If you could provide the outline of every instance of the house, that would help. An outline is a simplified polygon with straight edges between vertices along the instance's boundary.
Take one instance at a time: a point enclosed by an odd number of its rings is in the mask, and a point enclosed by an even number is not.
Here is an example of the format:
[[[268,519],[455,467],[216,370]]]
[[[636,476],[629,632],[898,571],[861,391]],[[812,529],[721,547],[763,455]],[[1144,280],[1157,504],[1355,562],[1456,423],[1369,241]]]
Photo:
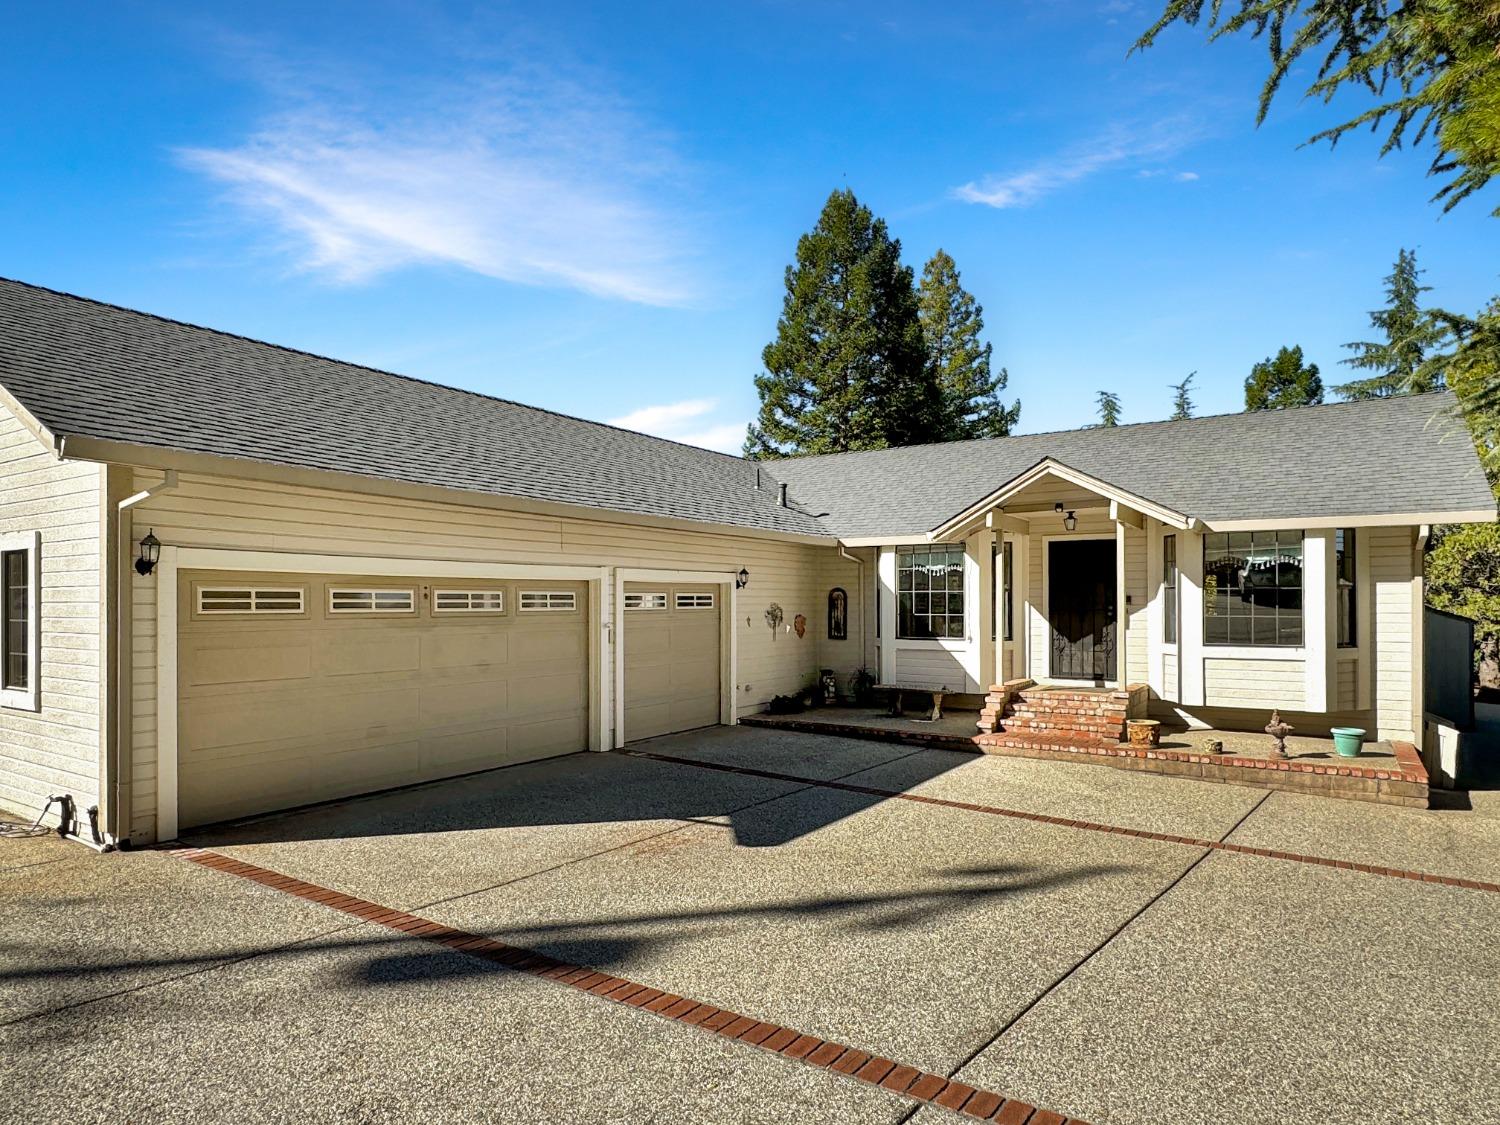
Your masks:
[[[143,845],[189,826],[738,719],[811,682],[823,668],[978,695],[1008,677],[1077,685],[1148,684],[1152,709],[1215,725],[1261,724],[1274,706],[1305,730],[1349,720],[1388,738],[1417,739],[1422,717],[1421,550],[1431,524],[1495,519],[1495,504],[1447,394],[791,460],[762,464],[29,286],[0,281],[0,558],[4,611],[0,690],[0,807],[27,816],[59,793],[97,814],[109,838]]]

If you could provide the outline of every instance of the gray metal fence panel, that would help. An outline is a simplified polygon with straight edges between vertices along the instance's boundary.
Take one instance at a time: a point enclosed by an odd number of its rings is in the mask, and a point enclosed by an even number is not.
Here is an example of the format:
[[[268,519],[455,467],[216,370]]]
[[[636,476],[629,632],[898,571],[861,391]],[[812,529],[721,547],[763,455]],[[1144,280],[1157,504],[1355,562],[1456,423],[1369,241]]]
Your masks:
[[[1444,718],[1463,730],[1472,729],[1474,720],[1473,682],[1474,672],[1474,623],[1469,618],[1426,607],[1424,646],[1424,704],[1426,712]]]

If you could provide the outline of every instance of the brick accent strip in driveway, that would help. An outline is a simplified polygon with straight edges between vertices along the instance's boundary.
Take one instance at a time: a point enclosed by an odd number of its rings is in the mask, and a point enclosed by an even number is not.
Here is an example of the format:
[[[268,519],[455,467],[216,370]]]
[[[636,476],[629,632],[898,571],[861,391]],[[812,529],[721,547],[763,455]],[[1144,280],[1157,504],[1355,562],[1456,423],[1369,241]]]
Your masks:
[[[1088,831],[1107,833],[1198,848],[1326,867],[1380,876],[1500,894],[1500,884],[1389,867],[1294,853],[1052,816],[1038,813],[978,804],[835,780],[825,780],[625,748],[615,753],[657,761],[890,799],[895,799]]]
[[[204,867],[234,875],[384,927],[533,976],[559,983],[609,1001],[629,1006],[818,1068],[872,1085],[920,1103],[934,1105],[972,1119],[1014,1125],[1087,1125],[1043,1108],[921,1070],[842,1044],[664,991],[431,921],[204,849],[168,846],[161,850]]]

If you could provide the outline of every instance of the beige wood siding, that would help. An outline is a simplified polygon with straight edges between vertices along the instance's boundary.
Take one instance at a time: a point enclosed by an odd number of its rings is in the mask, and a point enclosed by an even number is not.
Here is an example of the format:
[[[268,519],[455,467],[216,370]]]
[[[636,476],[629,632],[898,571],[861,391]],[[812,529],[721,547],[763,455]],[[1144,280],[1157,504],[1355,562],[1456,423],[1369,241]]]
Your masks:
[[[624,649],[624,722],[627,742],[717,724],[720,714],[721,608],[719,587],[676,583],[626,582],[626,604],[623,615]],[[631,594],[664,601],[660,607],[631,608]],[[711,604],[683,604],[706,601]]]
[[[75,798],[79,814],[100,800],[100,768],[105,727],[103,683],[104,627],[103,559],[105,535],[104,470],[98,465],[57,461],[7,408],[0,404],[0,533],[40,532],[40,711],[0,708],[0,808],[32,820],[50,794],[69,793]]]
[[[935,647],[908,648],[905,644],[896,647],[894,681],[898,684],[927,685],[945,685],[949,692],[958,693],[969,691],[968,680],[960,654]]]
[[[1374,708],[1380,736],[1414,740],[1413,697],[1413,560],[1415,540],[1412,528],[1378,528],[1362,533],[1369,555],[1370,577],[1373,587]]]
[[[1306,699],[1305,662],[1300,660],[1242,659],[1205,656],[1204,662],[1205,705],[1211,707],[1276,707],[1293,710],[1304,705]]]
[[[644,567],[668,570],[750,572],[750,584],[740,592],[735,622],[739,679],[734,696],[739,714],[762,709],[773,695],[794,692],[810,682],[818,669],[818,617],[824,610],[827,589],[818,589],[818,561],[836,548],[715,531],[668,529],[581,516],[574,518],[516,512],[485,506],[382,498],[322,488],[235,481],[218,477],[183,474],[178,490],[157,496],[135,512],[138,532],[151,525],[164,543],[181,547],[210,547],[475,562]],[[155,582],[133,582],[132,750],[133,836],[139,842],[154,838],[156,781]],[[774,640],[764,615],[772,602],[782,607],[785,624]],[[808,634],[800,639],[789,627],[798,613],[808,617]],[[160,482],[160,473],[138,472],[136,488]]]
[[[406,578],[183,571],[179,578],[179,823],[186,827],[586,749],[588,713],[588,621],[586,585],[553,581],[473,583]],[[299,613],[198,613],[199,590],[233,590],[246,587],[302,591]],[[465,588],[501,591],[503,612],[434,614],[430,591]],[[363,590],[407,594],[410,612],[338,612],[333,592]],[[571,610],[526,612],[521,596],[533,589],[573,595]]]
[[[1357,706],[1357,678],[1358,660],[1354,658],[1345,658],[1341,656],[1337,661],[1336,674],[1336,690],[1334,698],[1335,708],[1341,711],[1353,711]]]
[[[873,548],[856,548],[848,552],[863,561],[863,567],[844,558],[835,550],[819,553],[817,599],[808,625],[818,638],[818,668],[834,670],[841,694],[848,691],[852,675],[862,667],[878,675],[878,654],[876,645],[875,592],[877,580],[877,551]],[[840,641],[829,640],[827,601],[829,592],[835,587],[844,589],[848,596],[847,639]]]
[[[1162,661],[1162,697],[1169,701],[1176,701],[1178,694],[1178,656],[1176,652],[1164,652],[1158,655],[1158,659]]]

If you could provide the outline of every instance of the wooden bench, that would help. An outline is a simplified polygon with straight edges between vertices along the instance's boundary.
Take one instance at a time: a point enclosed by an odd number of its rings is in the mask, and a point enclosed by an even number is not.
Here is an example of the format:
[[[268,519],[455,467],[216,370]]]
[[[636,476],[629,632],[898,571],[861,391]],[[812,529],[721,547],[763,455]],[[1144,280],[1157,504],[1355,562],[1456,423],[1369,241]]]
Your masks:
[[[903,693],[908,692],[919,692],[932,695],[932,703],[929,721],[939,721],[942,717],[942,705],[944,697],[950,690],[944,685],[925,684],[917,682],[908,682],[899,684],[875,684],[873,689],[889,693],[891,703],[889,713],[890,717],[900,717],[904,716],[903,703]]]

